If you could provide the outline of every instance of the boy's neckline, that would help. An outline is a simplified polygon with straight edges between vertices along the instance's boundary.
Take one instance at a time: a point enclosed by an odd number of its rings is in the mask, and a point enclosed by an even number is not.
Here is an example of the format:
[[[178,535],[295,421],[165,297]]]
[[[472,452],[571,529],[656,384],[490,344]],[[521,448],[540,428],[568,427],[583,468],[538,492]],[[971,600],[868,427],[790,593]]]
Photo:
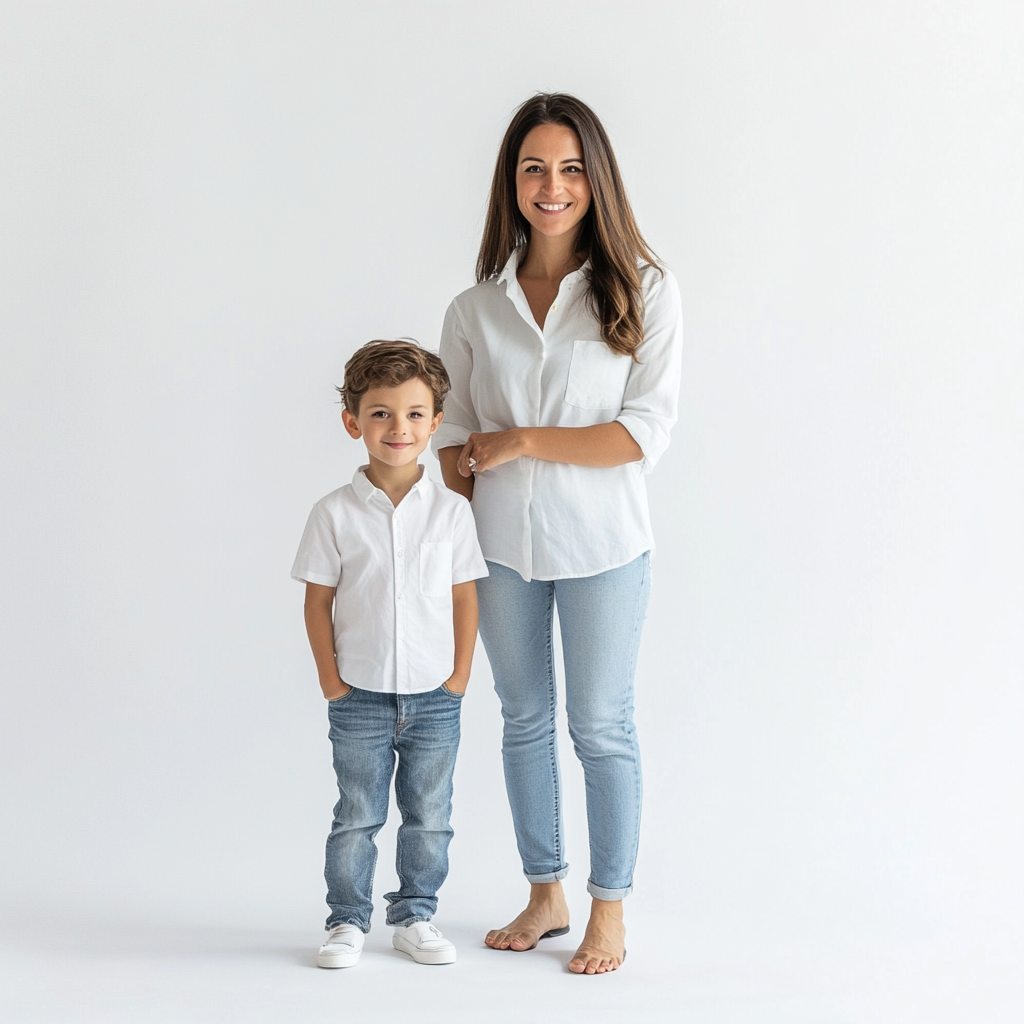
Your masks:
[[[361,470],[369,483],[384,494],[396,509],[424,476],[425,468],[417,462],[410,466],[394,467],[382,463],[370,456],[370,463]]]

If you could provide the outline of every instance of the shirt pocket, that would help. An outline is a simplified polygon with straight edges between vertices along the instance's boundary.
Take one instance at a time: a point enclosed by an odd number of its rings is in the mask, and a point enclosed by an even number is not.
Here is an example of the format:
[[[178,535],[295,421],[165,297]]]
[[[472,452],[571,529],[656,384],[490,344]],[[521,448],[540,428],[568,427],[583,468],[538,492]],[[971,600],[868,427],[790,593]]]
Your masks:
[[[452,586],[452,546],[451,541],[422,543],[420,550],[420,588],[423,595],[433,597],[450,595]]]
[[[566,403],[581,409],[621,409],[625,389],[632,363],[632,357],[613,352],[602,340],[575,340],[565,394]]]

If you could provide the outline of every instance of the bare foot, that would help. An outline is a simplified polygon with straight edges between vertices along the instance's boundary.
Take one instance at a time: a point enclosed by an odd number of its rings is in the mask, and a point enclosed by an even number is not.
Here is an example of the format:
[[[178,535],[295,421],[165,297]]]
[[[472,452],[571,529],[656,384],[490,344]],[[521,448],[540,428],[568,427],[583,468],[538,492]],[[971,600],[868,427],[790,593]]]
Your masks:
[[[604,901],[595,898],[592,903],[592,910],[583,941],[569,964],[569,970],[576,974],[599,974],[616,970],[622,963],[625,957],[625,929],[623,921],[622,901]]]
[[[549,932],[563,933],[568,930],[569,913],[560,882],[531,884],[531,892],[527,908],[505,927],[488,932],[484,943],[494,949],[510,949],[514,951],[524,951],[534,948],[540,938]]]

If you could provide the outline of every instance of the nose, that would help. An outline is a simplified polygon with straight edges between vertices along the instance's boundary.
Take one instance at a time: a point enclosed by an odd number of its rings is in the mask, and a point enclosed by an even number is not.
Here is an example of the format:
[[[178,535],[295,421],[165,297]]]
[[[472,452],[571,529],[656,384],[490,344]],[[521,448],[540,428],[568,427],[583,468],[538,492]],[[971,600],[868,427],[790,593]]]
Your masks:
[[[553,195],[557,192],[558,188],[555,171],[553,168],[546,171],[542,176],[541,189],[544,194]]]

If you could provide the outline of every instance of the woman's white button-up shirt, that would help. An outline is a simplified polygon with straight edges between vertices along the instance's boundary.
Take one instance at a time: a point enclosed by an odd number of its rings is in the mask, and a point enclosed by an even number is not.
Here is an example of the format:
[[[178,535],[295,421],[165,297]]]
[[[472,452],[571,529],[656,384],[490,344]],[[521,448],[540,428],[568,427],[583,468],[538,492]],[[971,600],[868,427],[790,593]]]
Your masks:
[[[585,467],[522,457],[476,475],[472,502],[484,557],[518,571],[526,579],[546,580],[593,575],[626,564],[653,546],[644,478],[667,448],[677,409],[681,365],[682,321],[678,286],[671,273],[646,266],[640,272],[645,305],[644,338],[636,353],[639,361],[612,352],[601,339],[599,325],[588,303],[587,266],[564,278],[542,329],[536,323],[516,275],[519,254],[513,254],[499,277],[478,284],[452,300],[444,322],[439,352],[453,383],[442,422],[433,439],[434,450],[465,444],[470,434],[522,427],[581,427],[612,421],[621,422],[643,451],[642,461],[610,468]]]

